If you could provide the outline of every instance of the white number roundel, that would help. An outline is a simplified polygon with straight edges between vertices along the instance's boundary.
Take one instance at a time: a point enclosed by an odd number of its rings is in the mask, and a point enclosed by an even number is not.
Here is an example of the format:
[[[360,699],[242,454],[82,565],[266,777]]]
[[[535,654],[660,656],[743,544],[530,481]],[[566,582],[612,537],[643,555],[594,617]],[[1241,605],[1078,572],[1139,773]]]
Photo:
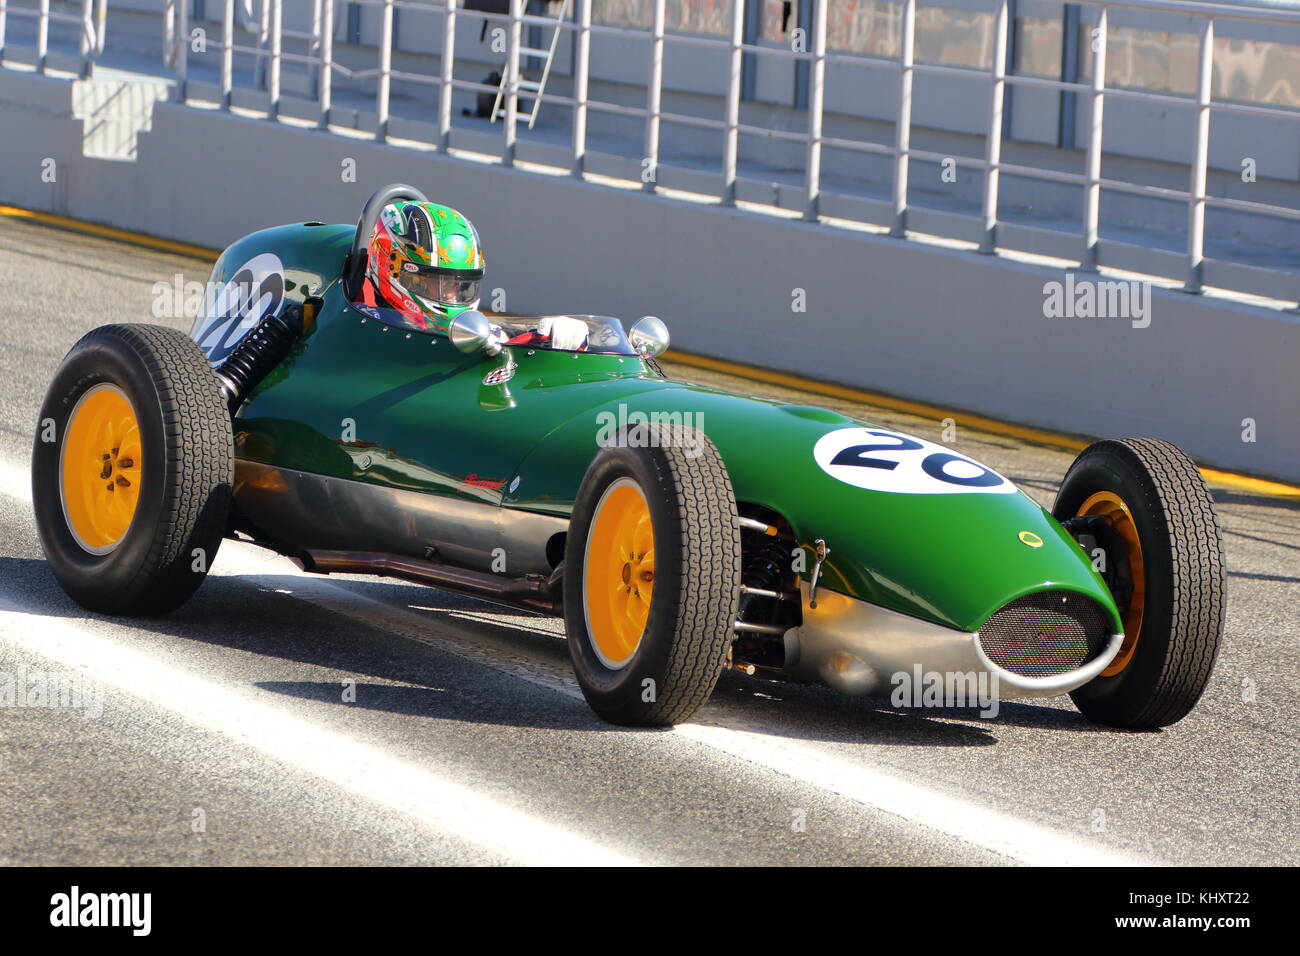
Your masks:
[[[874,491],[905,494],[1015,493],[1017,489],[1009,480],[987,467],[936,444],[913,436],[878,428],[848,427],[829,432],[820,438],[814,448],[814,457],[820,467],[834,478],[852,485]]]
[[[213,366],[221,365],[248,332],[267,315],[275,313],[283,302],[285,290],[284,269],[280,259],[274,253],[263,253],[255,256],[235,271],[227,283],[213,295],[205,296],[205,309],[196,322],[192,336]]]

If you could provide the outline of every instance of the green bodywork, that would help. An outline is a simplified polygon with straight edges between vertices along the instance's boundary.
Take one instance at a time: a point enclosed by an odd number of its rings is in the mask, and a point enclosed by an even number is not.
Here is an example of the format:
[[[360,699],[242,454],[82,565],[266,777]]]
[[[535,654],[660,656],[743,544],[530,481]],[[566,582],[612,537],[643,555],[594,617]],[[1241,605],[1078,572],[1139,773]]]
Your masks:
[[[285,264],[287,302],[300,302],[309,294],[325,300],[313,325],[285,361],[262,382],[242,408],[235,423],[237,457],[265,464],[562,516],[568,515],[585,471],[598,450],[599,415],[662,412],[689,415],[714,442],[728,468],[738,502],[761,506],[783,516],[808,554],[804,579],[812,574],[812,542],[823,538],[831,550],[822,570],[820,586],[962,631],[977,630],[997,608],[1025,594],[1047,588],[1073,590],[1090,596],[1109,611],[1115,633],[1124,629],[1107,587],[1077,543],[1048,513],[1024,494],[907,494],[866,490],[831,477],[813,458],[814,444],[830,430],[869,424],[820,408],[787,405],[665,379],[635,356],[508,347],[496,356],[459,353],[444,336],[405,332],[352,309],[337,278],[354,231],[351,226],[284,226],[253,234],[226,250],[213,271],[218,284],[257,253],[274,252]],[[501,385],[483,385],[486,374],[509,363],[518,367]],[[1042,538],[1039,548],[1024,544],[1022,531]]]

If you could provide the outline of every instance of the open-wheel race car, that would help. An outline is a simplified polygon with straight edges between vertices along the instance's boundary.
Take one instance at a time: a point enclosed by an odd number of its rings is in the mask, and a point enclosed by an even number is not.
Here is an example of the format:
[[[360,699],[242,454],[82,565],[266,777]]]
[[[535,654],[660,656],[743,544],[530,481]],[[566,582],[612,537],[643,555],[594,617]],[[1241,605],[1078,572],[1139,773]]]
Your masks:
[[[467,306],[423,328],[365,294],[376,238],[401,204],[425,201],[411,186],[390,186],[371,197],[357,226],[304,223],[257,231],[227,248],[213,269],[211,294],[190,336],[150,324],[103,325],[74,344],[49,387],[34,452],[33,489],[39,534],[54,575],[75,601],[96,612],[139,616],[174,610],[197,589],[225,536],[246,539],[290,556],[306,571],[385,574],[564,619],[576,679],[595,712],[615,723],[649,725],[685,721],[707,700],[725,667],[857,693],[888,693],[896,674],[916,672],[995,676],[1001,696],[1070,696],[1088,719],[1122,728],[1153,728],[1177,722],[1196,704],[1209,678],[1222,633],[1225,587],[1221,535],[1210,496],[1194,463],[1170,443],[1149,439],[1099,441],[1082,452],[1067,473],[1050,514],[995,470],[931,441],[815,407],[763,400],[668,379],[654,361],[668,344],[664,324],[649,316],[630,327],[601,316],[489,316]],[[403,265],[414,279],[434,274],[418,261]]]

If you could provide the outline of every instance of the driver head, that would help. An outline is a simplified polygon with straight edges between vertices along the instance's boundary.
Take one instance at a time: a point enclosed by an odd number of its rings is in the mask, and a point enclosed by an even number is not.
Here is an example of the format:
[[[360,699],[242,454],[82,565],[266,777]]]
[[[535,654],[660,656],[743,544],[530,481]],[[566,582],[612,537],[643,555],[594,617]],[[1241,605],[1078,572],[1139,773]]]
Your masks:
[[[446,333],[452,318],[465,309],[477,308],[485,264],[477,233],[468,219],[456,210],[432,202],[398,201],[385,207],[378,218],[368,246],[367,273],[388,305],[402,314],[407,326],[421,331]]]

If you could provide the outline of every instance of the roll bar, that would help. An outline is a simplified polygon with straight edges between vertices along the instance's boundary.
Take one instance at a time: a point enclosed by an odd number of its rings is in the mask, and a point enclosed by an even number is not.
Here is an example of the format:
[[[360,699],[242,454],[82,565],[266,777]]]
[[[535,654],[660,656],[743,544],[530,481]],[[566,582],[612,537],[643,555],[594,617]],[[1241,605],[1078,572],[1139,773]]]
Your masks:
[[[343,270],[344,289],[350,298],[355,299],[360,291],[360,286],[364,273],[369,237],[384,207],[391,203],[404,200],[411,201],[428,202],[427,197],[419,190],[407,184],[391,184],[376,191],[368,200],[362,210],[352,245]]]

